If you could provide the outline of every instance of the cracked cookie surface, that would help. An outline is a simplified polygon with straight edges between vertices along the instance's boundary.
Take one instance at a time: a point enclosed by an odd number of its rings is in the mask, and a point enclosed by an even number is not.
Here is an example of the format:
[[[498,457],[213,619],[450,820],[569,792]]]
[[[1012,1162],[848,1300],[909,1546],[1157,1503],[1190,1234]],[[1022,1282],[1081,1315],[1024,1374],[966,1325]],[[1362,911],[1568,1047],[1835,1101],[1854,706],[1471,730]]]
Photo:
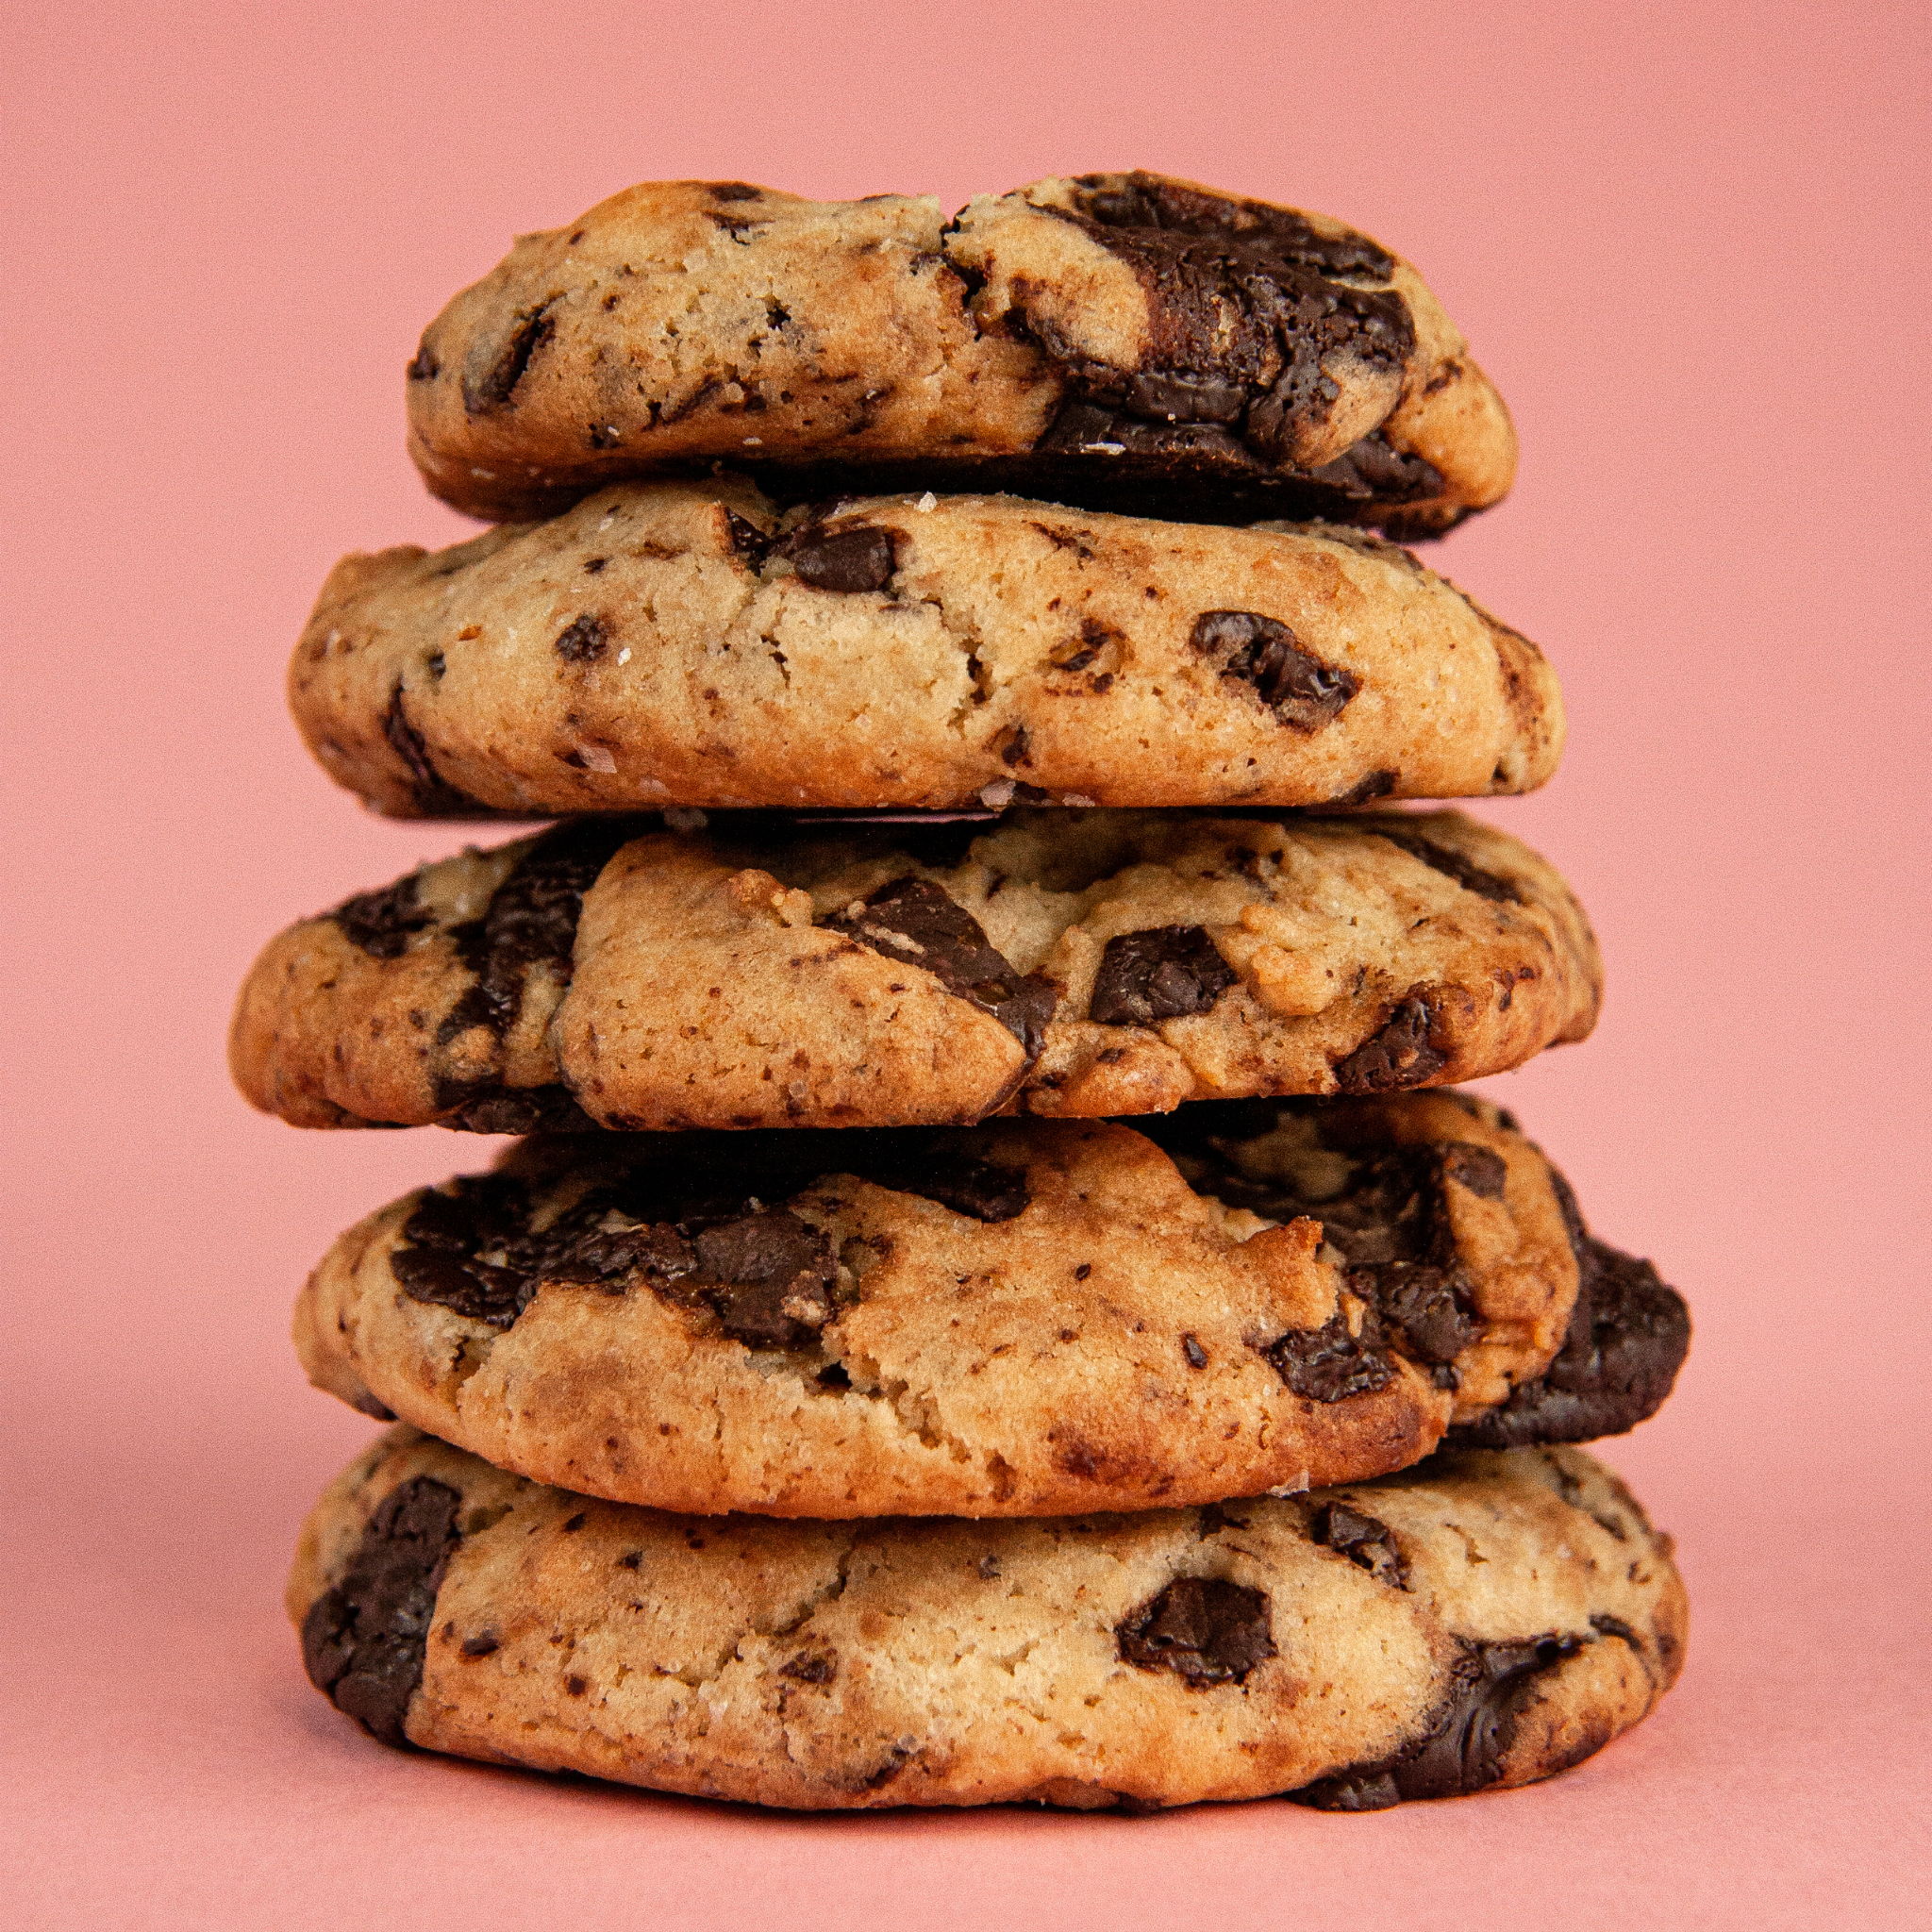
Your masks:
[[[951,224],[931,196],[821,204],[743,183],[646,183],[610,197],[564,228],[521,238],[498,268],[452,301],[427,328],[407,373],[411,452],[431,491],[458,508],[494,519],[549,514],[614,476],[757,463],[774,490],[812,496],[834,487],[986,488],[1183,517],[1318,515],[1427,535],[1502,497],[1514,475],[1515,439],[1506,409],[1441,307],[1408,263],[1336,221],[1141,172],[1052,179],[971,202]]]
[[[858,1808],[1034,1801],[1082,1808],[1141,1808],[1271,1795],[1346,1811],[1524,1784],[1578,1763],[1644,1717],[1678,1674],[1689,1622],[1669,1546],[1614,1474],[1574,1448],[1443,1453],[1403,1474],[1299,1496],[1145,1512],[996,1522],[883,1520],[845,1524],[671,1515],[533,1484],[403,1425],[381,1439],[328,1489],[306,1524],[287,1595],[311,1680],[379,1738],[457,1755],[773,1807]]]
[[[858,824],[746,813],[677,833],[634,820],[584,820],[518,843],[441,861],[293,927],[269,945],[244,983],[230,1034],[231,1068],[253,1104],[305,1126],[442,1123],[502,1133],[558,1127],[667,1128],[966,1124],[1003,1111],[1085,1118],[1165,1111],[1190,1099],[1388,1091],[1454,1084],[1513,1067],[1549,1044],[1588,1035],[1600,1001],[1601,964],[1585,915],[1553,869],[1509,836],[1451,812],[1316,817],[1015,809],[995,823]]]
[[[1124,1124],[1028,1122],[968,1129],[557,1138],[524,1142],[495,1171],[407,1196],[343,1235],[311,1277],[295,1308],[294,1341],[311,1381],[371,1414],[400,1417],[515,1473],[589,1494],[691,1512],[747,1511],[793,1517],[1047,1515],[1184,1504],[1374,1476],[1426,1456],[1450,1422],[1472,1424],[1541,1378],[1572,1327],[1581,1264],[1641,1272],[1654,1297],[1682,1307],[1648,1268],[1591,1240],[1545,1160],[1488,1105],[1453,1092],[1357,1101],[1198,1104],[1161,1123],[1173,1155]],[[1512,1443],[1569,1439],[1576,1416],[1565,1394],[1514,1400]],[[1678,1358],[1667,1346],[1645,1353],[1646,1384],[1667,1388]],[[1628,1428],[1657,1402],[1591,1420]],[[1615,1328],[1614,1309],[1591,1303],[1597,1328]]]
[[[663,807],[973,808],[1022,786],[1058,801],[1102,806],[1310,805],[1379,797],[1456,797],[1532,790],[1553,773],[1564,737],[1560,691],[1541,654],[1404,551],[1342,525],[1235,529],[1070,511],[1019,498],[908,496],[841,501],[783,516],[750,485],[724,480],[615,485],[542,525],[504,527],[438,554],[405,548],[342,559],[325,586],[290,665],[290,702],[306,741],[336,780],[391,816],[629,810]]]

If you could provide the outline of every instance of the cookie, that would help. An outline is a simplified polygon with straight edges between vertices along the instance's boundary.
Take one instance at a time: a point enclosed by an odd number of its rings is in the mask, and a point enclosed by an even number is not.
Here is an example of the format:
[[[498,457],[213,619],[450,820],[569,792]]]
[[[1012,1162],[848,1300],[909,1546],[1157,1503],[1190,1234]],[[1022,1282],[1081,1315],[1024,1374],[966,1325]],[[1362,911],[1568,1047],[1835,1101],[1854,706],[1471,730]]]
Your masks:
[[[595,1124],[628,1129],[966,1124],[1004,1111],[1086,1118],[1167,1110],[1189,1099],[1301,1093],[1367,1093],[1455,1083],[1511,1068],[1550,1043],[1587,1035],[1600,1002],[1599,957],[1584,915],[1554,871],[1511,837],[1452,813],[1302,817],[1037,809],[985,824],[840,824],[752,814],[681,833],[630,821],[581,821],[489,853],[465,852],[297,925],[270,944],[244,983],[231,1033],[231,1068],[249,1100],[301,1125],[444,1123],[496,1132]]]
[[[1539,1382],[1570,1330],[1581,1263],[1674,1309],[1677,1346],[1641,1333],[1625,1348],[1660,1403],[1688,1339],[1681,1302],[1648,1267],[1590,1240],[1543,1158],[1485,1104],[1450,1091],[1360,1101],[1203,1103],[1163,1122],[1174,1157],[1124,1124],[1030,1122],[965,1129],[567,1137],[525,1142],[493,1172],[407,1196],[342,1236],[297,1301],[294,1341],[310,1380],[369,1413],[404,1419],[515,1473],[588,1494],[676,1510],[817,1517],[1052,1515],[1186,1504],[1373,1477],[1426,1456],[1451,1420],[1469,1424]],[[1542,1390],[1558,1439],[1578,1412],[1567,1394]],[[1537,1441],[1537,1401],[1511,1410],[1512,1441]],[[1610,1418],[1607,1394],[1591,1419],[1627,1428],[1640,1406]],[[1611,1293],[1591,1313],[1619,1343]]]
[[[1138,1809],[1278,1794],[1349,1811],[1525,1783],[1576,1764],[1643,1718],[1678,1674],[1689,1620],[1669,1544],[1612,1474],[1573,1448],[1448,1453],[1373,1483],[1191,1509],[994,1522],[899,1519],[843,1524],[672,1515],[537,1486],[403,1425],[377,1441],[325,1493],[306,1525],[287,1596],[311,1681],[379,1739],[468,1757],[767,1806],[850,1808],[1018,1802]]]
[[[850,487],[1002,489],[1091,506],[1191,517],[1323,516],[1427,535],[1502,497],[1513,475],[1516,440],[1506,410],[1454,326],[1409,264],[1341,223],[1143,172],[1050,179],[974,201],[950,224],[931,196],[821,204],[741,183],[647,183],[612,196],[563,229],[522,237],[497,269],[452,301],[427,329],[407,374],[411,452],[432,491],[459,509],[492,519],[547,515],[616,476],[751,463],[795,497]]]
[[[1564,731],[1557,682],[1538,650],[1402,550],[1342,525],[1238,529],[1065,511],[1012,496],[864,498],[784,516],[747,484],[716,480],[615,485],[541,526],[503,527],[440,554],[407,548],[344,558],[326,582],[290,666],[291,707],[308,746],[336,780],[391,816],[629,810],[663,807],[974,808],[1016,787],[1080,806],[1299,805],[1383,797],[1445,797],[1527,791],[1554,773]]]

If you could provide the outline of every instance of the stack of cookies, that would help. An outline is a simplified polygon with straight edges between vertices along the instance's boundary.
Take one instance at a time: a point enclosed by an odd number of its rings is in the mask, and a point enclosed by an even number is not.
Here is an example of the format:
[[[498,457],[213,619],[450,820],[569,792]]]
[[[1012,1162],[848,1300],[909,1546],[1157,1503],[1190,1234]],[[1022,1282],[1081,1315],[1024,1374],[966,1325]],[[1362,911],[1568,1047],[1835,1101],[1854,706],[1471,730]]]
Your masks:
[[[386,1741],[777,1807],[1005,1803],[1137,1808],[1273,1794],[1342,1810],[1523,1783],[1574,1763],[1646,1715],[1678,1671],[1686,1610],[1666,1540],[1578,1441],[1629,1428],[1666,1396],[1690,1338],[1684,1305],[1650,1268],[1594,1239],[1561,1176],[1507,1112],[1454,1089],[1591,1029],[1600,965],[1585,914],[1545,860],[1483,823],[1393,802],[1524,791],[1551,775],[1563,740],[1559,691],[1539,650],[1400,548],[1500,499],[1515,462],[1506,409],[1412,267],[1338,222],[1138,173],[1047,180],[943,216],[929,197],[819,204],[741,184],[645,185],[515,249],[431,324],[408,372],[411,448],[432,491],[496,526],[452,550],[349,557],[326,582],[290,676],[299,728],[338,781],[391,817],[557,821],[540,834],[446,857],[285,932],[249,975],[232,1031],[234,1073],[253,1103],[306,1127],[430,1124],[524,1137],[488,1171],[409,1194],[342,1236],[300,1297],[295,1341],[312,1382],[392,1425],[326,1492],[305,1531],[289,1598],[315,1685]]]

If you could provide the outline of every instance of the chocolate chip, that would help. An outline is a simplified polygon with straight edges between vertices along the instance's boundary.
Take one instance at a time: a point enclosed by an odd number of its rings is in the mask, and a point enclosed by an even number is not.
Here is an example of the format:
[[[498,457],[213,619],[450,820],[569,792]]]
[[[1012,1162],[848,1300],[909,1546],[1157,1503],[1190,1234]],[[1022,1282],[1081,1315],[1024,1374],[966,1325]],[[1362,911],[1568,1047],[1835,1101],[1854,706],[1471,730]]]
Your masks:
[[[1344,1316],[1340,1311],[1319,1329],[1293,1329],[1259,1350],[1294,1393],[1327,1405],[1381,1390],[1396,1377],[1395,1363],[1378,1345],[1379,1337],[1373,1332],[1373,1315],[1365,1319],[1360,1338],[1351,1335]]]
[[[1375,1034],[1332,1066],[1341,1093],[1359,1095],[1423,1087],[1448,1064],[1449,1054],[1435,1044],[1432,1038],[1437,1023],[1436,1009],[1427,995],[1411,995],[1393,1007]]]
[[[1347,1176],[1336,1191],[1318,1196],[1301,1191],[1292,1174],[1264,1160],[1251,1172],[1243,1160],[1242,1144],[1274,1133],[1284,1110],[1278,1103],[1222,1104],[1197,1122],[1191,1108],[1178,1121],[1139,1124],[1173,1155],[1191,1187],[1282,1224],[1305,1216],[1321,1221],[1323,1239],[1344,1256],[1348,1290],[1374,1310],[1380,1329],[1402,1352],[1429,1366],[1449,1364],[1483,1332],[1446,1210],[1443,1187],[1452,1178],[1492,1199],[1501,1194],[1506,1166],[1491,1151],[1462,1141],[1399,1147],[1379,1141],[1354,1145],[1327,1113],[1313,1114],[1347,1145]]]
[[[886,527],[864,525],[830,531],[810,524],[802,526],[784,546],[801,581],[819,590],[848,593],[880,590],[890,581],[895,568],[894,541],[898,533]]]
[[[994,1017],[1020,1040],[1030,1060],[1038,1056],[1043,1026],[1051,1020],[1057,999],[1052,985],[1038,974],[1022,976],[989,941],[979,923],[937,885],[908,875],[885,884],[872,894],[858,914],[841,913],[824,923],[886,957],[934,973],[948,991]]]
[[[477,1092],[451,1114],[441,1117],[441,1125],[483,1134],[523,1136],[537,1133],[578,1133],[597,1131],[601,1124],[585,1111],[568,1089],[558,1084],[519,1090],[498,1087]]]
[[[418,351],[407,366],[406,375],[409,381],[432,380],[441,373],[441,365],[425,338],[419,345]]]
[[[1328,664],[1302,649],[1288,625],[1251,611],[1210,610],[1198,617],[1189,641],[1198,654],[1216,661],[1222,676],[1249,684],[1282,724],[1309,733],[1334,721],[1359,689],[1359,680],[1344,669]]]
[[[1683,1297],[1661,1280],[1653,1265],[1610,1247],[1588,1233],[1566,1182],[1553,1173],[1579,1268],[1579,1291],[1563,1344],[1542,1375],[1516,1386],[1505,1402],[1451,1429],[1444,1441],[1457,1447],[1504,1448],[1534,1443],[1584,1441],[1625,1432],[1657,1411],[1670,1392],[1690,1346],[1690,1322]]]
[[[1388,795],[1393,791],[1400,778],[1400,771],[1384,769],[1370,773],[1353,786],[1323,802],[1327,808],[1336,808],[1355,807]]]
[[[1209,1356],[1193,1333],[1190,1332],[1182,1335],[1181,1344],[1184,1355],[1191,1367],[1196,1370],[1206,1369]]]
[[[550,313],[554,300],[516,312],[513,327],[499,355],[483,375],[474,379],[466,375],[461,388],[466,412],[472,416],[491,412],[508,405],[535,353],[554,333],[555,325]]]
[[[1335,1550],[1379,1581],[1398,1589],[1407,1590],[1407,1569],[1393,1532],[1384,1524],[1338,1501],[1319,1507],[1310,1523],[1315,1542]]]
[[[736,181],[708,184],[708,191],[714,200],[722,204],[761,199],[763,191],[757,186]]]
[[[1378,824],[1372,826],[1374,835],[1394,845],[1471,891],[1495,903],[1523,905],[1522,891],[1512,882],[1478,867],[1458,853],[1414,833]]]
[[[699,1231],[694,1241],[696,1264],[686,1279],[702,1291],[727,1336],[751,1347],[794,1349],[809,1346],[833,1312],[829,1291],[837,1274],[830,1238],[788,1212],[766,1210]]]
[[[952,1131],[848,1129],[646,1135],[608,1141],[580,1165],[589,1184],[564,1213],[547,1217],[522,1179],[503,1174],[465,1177],[418,1199],[390,1259],[395,1279],[410,1296],[502,1329],[513,1325],[544,1282],[622,1293],[634,1275],[677,1305],[714,1312],[725,1335],[754,1347],[805,1348],[833,1314],[831,1292],[838,1273],[829,1240],[797,1215],[768,1205],[798,1198],[823,1174],[850,1173],[990,1224],[1014,1219],[1029,1205],[1026,1173],[973,1158],[970,1138]],[[836,1363],[820,1374],[824,1388],[851,1386]]]
[[[495,1635],[487,1633],[463,1640],[459,1647],[460,1654],[467,1658],[479,1658],[495,1653],[500,1647],[500,1641]]]
[[[1520,1714],[1535,1695],[1540,1681],[1589,1640],[1553,1635],[1518,1643],[1465,1642],[1452,1673],[1445,1707],[1426,1735],[1392,1757],[1347,1769],[1285,1795],[1295,1803],[1328,1810],[1359,1811],[1384,1808],[1398,1802],[1469,1794],[1484,1790],[1500,1778]]]
[[[475,981],[437,1028],[440,1046],[478,1026],[487,1027],[501,1040],[515,1024],[529,974],[541,966],[561,986],[572,978],[575,936],[584,895],[612,856],[638,829],[625,821],[590,819],[565,824],[544,835],[510,870],[491,898],[482,918],[451,930]],[[440,1104],[452,1109],[477,1095],[461,1089],[438,1096]]]
[[[1010,768],[1030,762],[1030,734],[1025,726],[1017,724],[1008,727],[1001,733],[997,741],[1002,761]]]
[[[343,1577],[312,1603],[301,1627],[304,1664],[311,1682],[375,1736],[390,1744],[405,1744],[405,1715],[422,1676],[437,1592],[451,1555],[461,1539],[455,1521],[461,1498],[456,1489],[421,1475],[396,1488],[375,1509]]]
[[[1394,504],[1437,496],[1444,487],[1441,474],[1421,457],[1394,450],[1379,428],[1352,445],[1340,457],[1309,473],[1312,478],[1332,488],[1342,499],[1360,503],[1374,500]],[[1399,537],[1407,528],[1399,514],[1383,518],[1384,527]],[[1420,536],[1441,534],[1424,525],[1411,533]]]
[[[1442,1179],[1454,1181],[1484,1199],[1500,1199],[1504,1196],[1507,1174],[1507,1162],[1492,1150],[1469,1142],[1447,1142],[1441,1147]]]
[[[1179,1578],[1121,1622],[1115,1632],[1122,1659],[1141,1668],[1172,1670],[1192,1689],[1243,1682],[1250,1672],[1277,1652],[1270,1632],[1270,1600],[1261,1591],[1220,1578]]]
[[[736,512],[726,511],[727,525],[732,550],[745,560],[749,568],[756,571],[760,567],[774,545],[774,541],[746,519]]]
[[[405,708],[403,686],[399,683],[393,688],[384,724],[385,740],[408,769],[416,815],[424,817],[475,817],[479,809],[475,802],[443,780],[431,764],[425,741],[408,721]]]
[[[778,1675],[805,1684],[821,1685],[833,1681],[837,1672],[836,1654],[808,1651],[797,1654],[779,1669]]]
[[[1348,1273],[1349,1289],[1375,1308],[1384,1324],[1397,1331],[1407,1352],[1426,1365],[1450,1364],[1483,1333],[1484,1324],[1467,1301],[1466,1275],[1459,1270],[1397,1260],[1374,1268],[1351,1268]]]
[[[1021,323],[1047,353],[1065,364],[1074,394],[1174,429],[1212,430],[1240,442],[1264,464],[1295,468],[1297,449],[1319,438],[1341,391],[1324,364],[1338,356],[1388,372],[1400,371],[1415,348],[1414,325],[1401,294],[1357,286],[1364,278],[1387,280],[1393,260],[1363,236],[1325,236],[1291,211],[1180,188],[1137,173],[1123,182],[1087,176],[1073,219],[1129,267],[1145,292],[1154,348],[1142,365],[1128,371],[1083,360],[1046,317],[1026,307],[1024,284],[1016,285]]]
[[[557,655],[566,662],[582,663],[596,661],[606,655],[610,635],[604,622],[596,616],[586,613],[578,616],[557,637],[553,647]]]
[[[934,1171],[908,1159],[904,1165],[887,1167],[876,1174],[880,1185],[897,1188],[936,1201],[954,1211],[986,1223],[999,1223],[1017,1218],[1030,1202],[1026,1173],[976,1160],[964,1160],[942,1171]]]
[[[1100,1024],[1141,1024],[1207,1011],[1239,978],[1200,925],[1174,925],[1118,935],[1106,943],[1090,1005],[1090,1019]]]
[[[416,874],[410,874],[381,890],[352,897],[329,914],[349,941],[366,955],[382,960],[400,957],[407,949],[410,936],[435,924],[433,914],[419,905]]]
[[[1264,238],[1281,258],[1329,275],[1362,275],[1387,281],[1393,274],[1394,258],[1367,237],[1344,228],[1335,235],[1319,231],[1301,214],[1286,208],[1199,190],[1138,170],[1124,176],[1094,175],[1077,177],[1078,208],[1093,222],[1107,228],[1158,229],[1175,234],[1210,237]]]

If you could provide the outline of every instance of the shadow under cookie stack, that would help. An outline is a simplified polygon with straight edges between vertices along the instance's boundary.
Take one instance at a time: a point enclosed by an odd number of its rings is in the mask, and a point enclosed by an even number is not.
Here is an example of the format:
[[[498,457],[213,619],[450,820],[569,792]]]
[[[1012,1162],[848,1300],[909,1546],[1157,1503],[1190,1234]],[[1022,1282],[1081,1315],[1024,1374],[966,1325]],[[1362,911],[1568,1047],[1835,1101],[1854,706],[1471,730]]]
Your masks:
[[[1550,776],[1563,739],[1559,691],[1540,652],[1402,549],[1502,497],[1516,454],[1504,406],[1410,265],[1336,222],[1140,174],[1048,180],[944,217],[929,197],[821,204],[740,184],[644,185],[533,237],[433,322],[407,373],[412,453],[434,493],[496,525],[457,548],[349,557],[326,583],[290,674],[298,726],[335,779],[392,817],[556,821],[538,835],[446,858],[290,929],[257,962],[234,1018],[233,1069],[250,1101],[304,1127],[432,1124],[523,1137],[491,1170],[408,1195],[341,1237],[302,1292],[294,1338],[311,1381],[393,1425],[330,1487],[306,1526],[289,1594],[309,1676],[384,1741],[773,1807],[1012,1803],[1139,1809],[1270,1795],[1352,1811],[1531,1781],[1576,1762],[1645,1716],[1678,1672],[1687,1613],[1666,1539],[1579,1441],[1626,1429],[1664,1400],[1690,1340],[1684,1304],[1651,1270],[1591,1237],[1566,1184],[1507,1112],[1457,1088],[1591,1031],[1601,976],[1587,919],[1553,868],[1500,830],[1395,802],[1522,791]]]

